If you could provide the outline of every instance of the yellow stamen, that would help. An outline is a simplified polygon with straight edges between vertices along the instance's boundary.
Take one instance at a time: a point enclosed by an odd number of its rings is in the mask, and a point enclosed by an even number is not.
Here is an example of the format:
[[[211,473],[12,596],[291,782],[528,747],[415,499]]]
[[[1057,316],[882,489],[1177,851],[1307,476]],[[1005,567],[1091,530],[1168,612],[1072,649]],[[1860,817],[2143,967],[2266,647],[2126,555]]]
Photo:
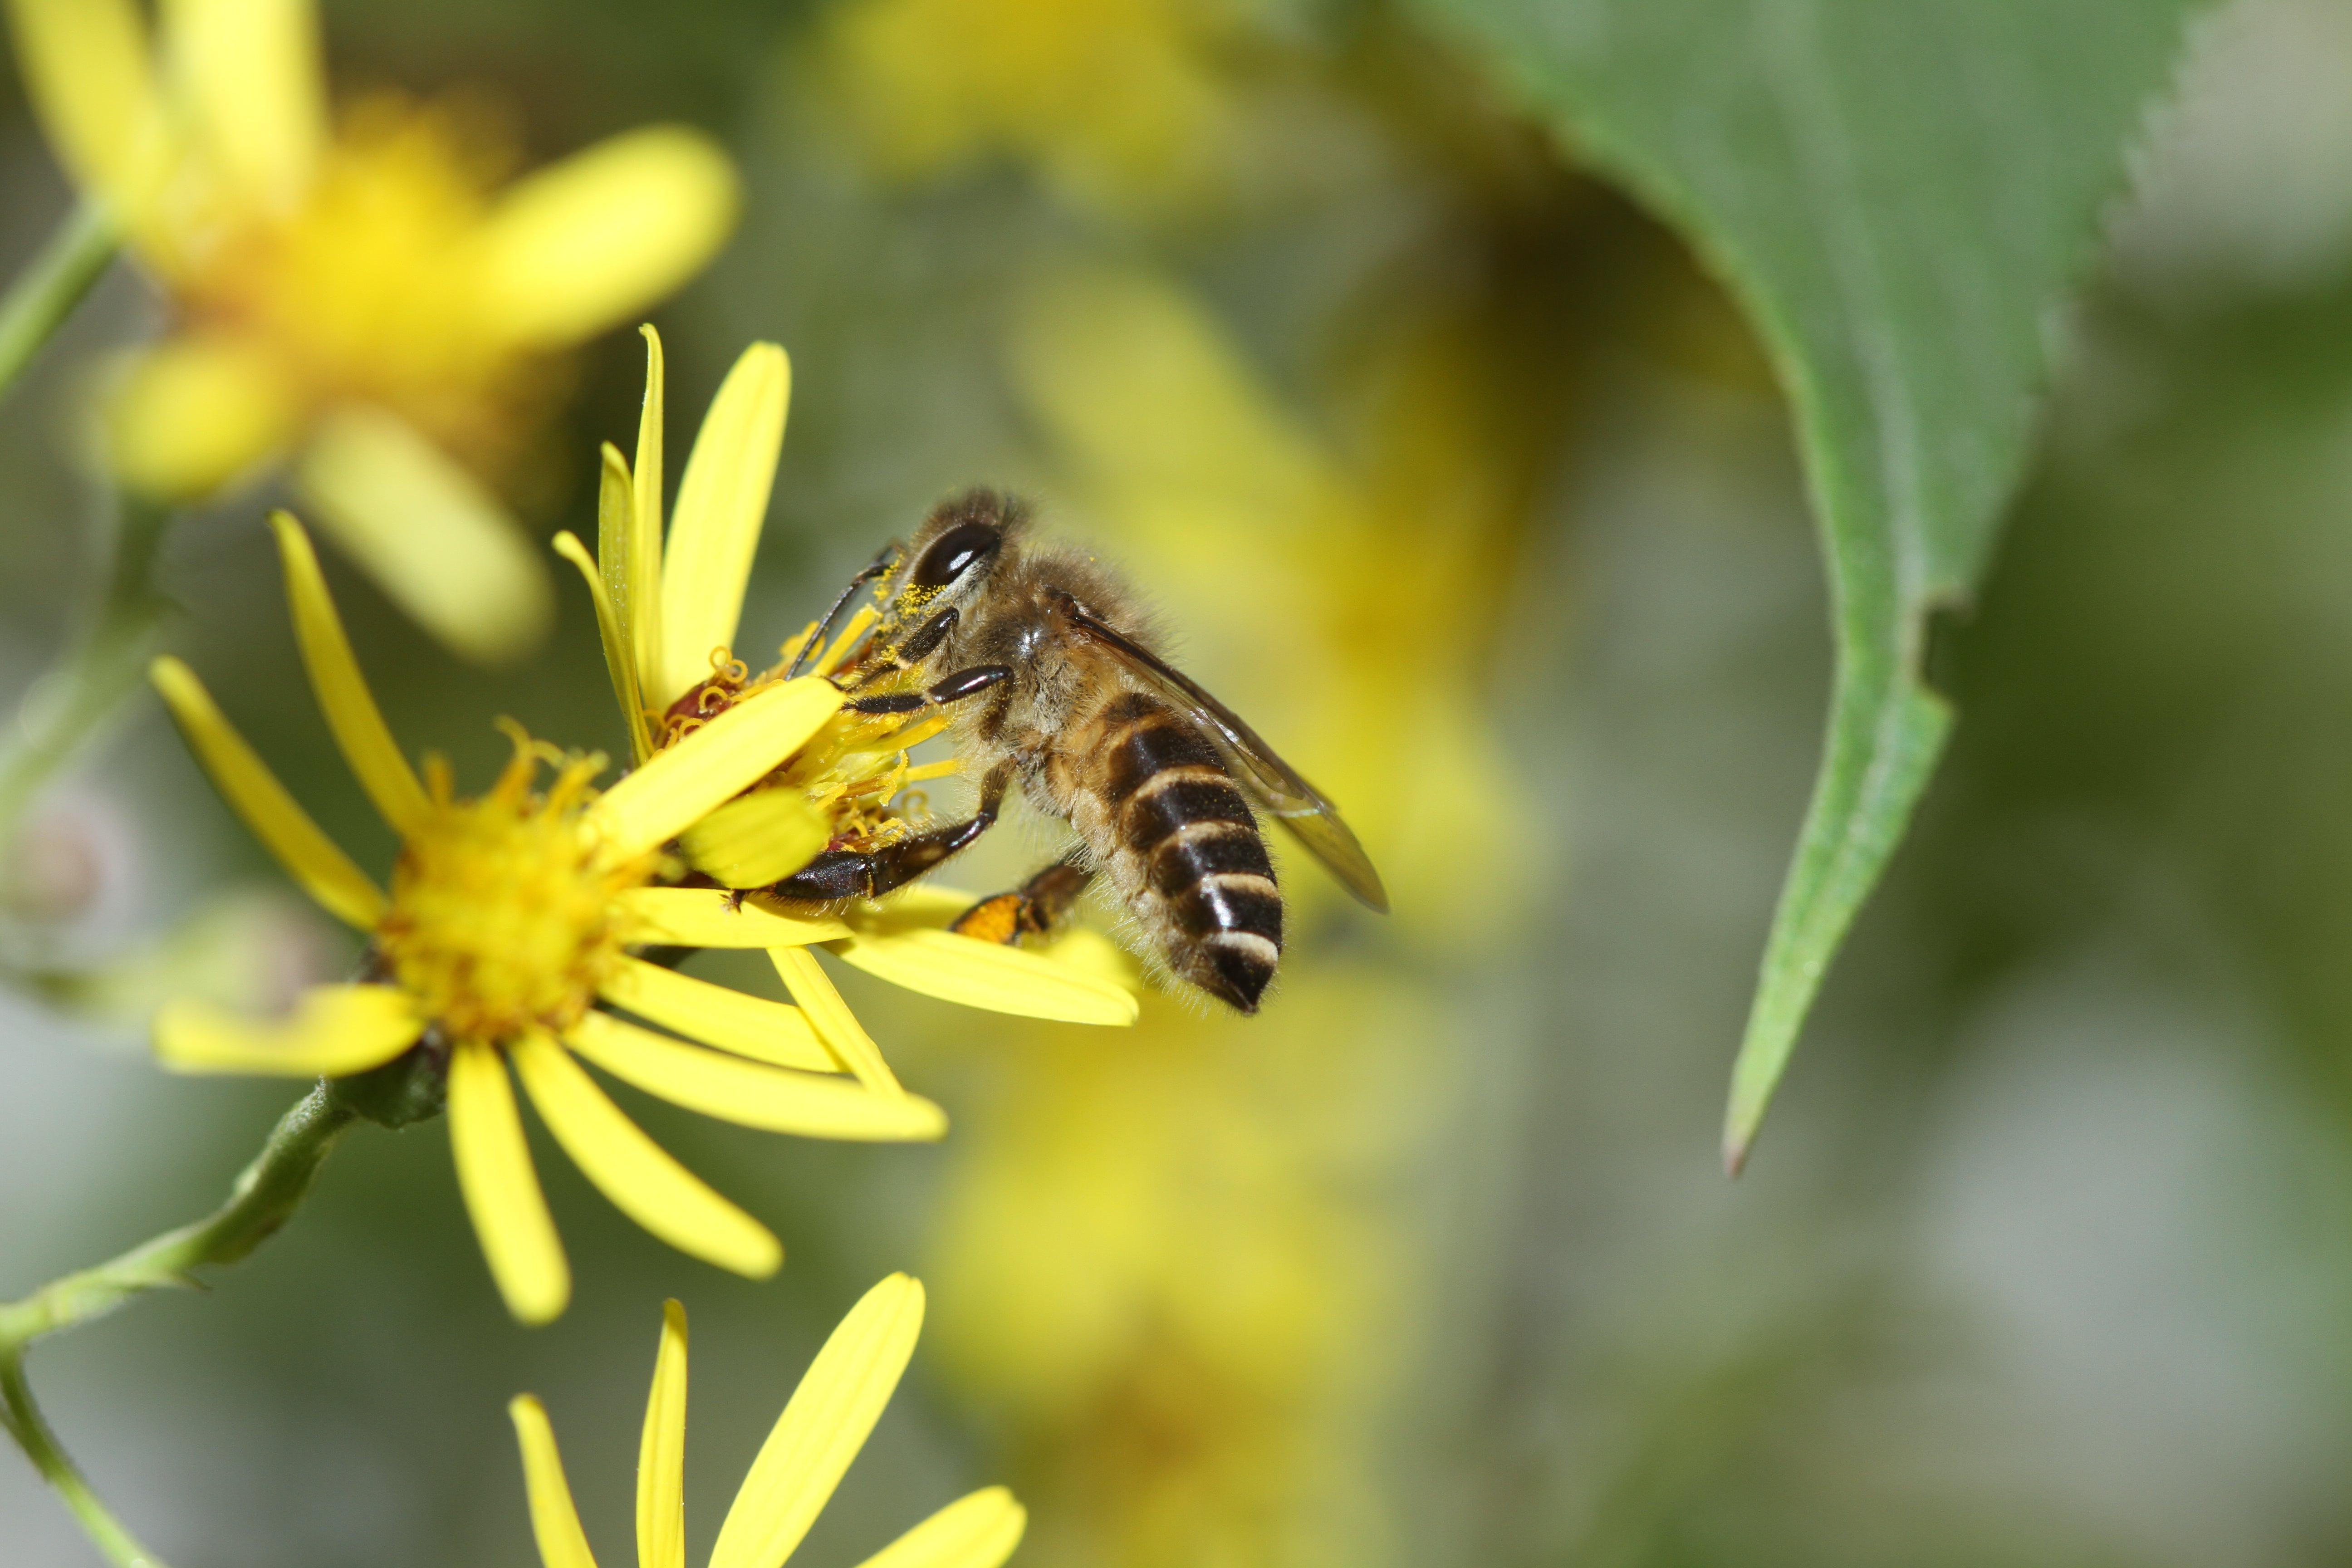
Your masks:
[[[577,805],[595,759],[570,759],[543,799],[530,789],[541,759],[536,749],[519,739],[515,756],[489,793],[476,801],[449,801],[443,777],[427,819],[408,835],[394,879],[392,908],[376,927],[377,946],[393,978],[457,1037],[504,1042],[537,1029],[562,1031],[579,1019],[618,965],[628,928],[619,897],[645,880],[652,867],[645,858],[614,863],[580,832]]]

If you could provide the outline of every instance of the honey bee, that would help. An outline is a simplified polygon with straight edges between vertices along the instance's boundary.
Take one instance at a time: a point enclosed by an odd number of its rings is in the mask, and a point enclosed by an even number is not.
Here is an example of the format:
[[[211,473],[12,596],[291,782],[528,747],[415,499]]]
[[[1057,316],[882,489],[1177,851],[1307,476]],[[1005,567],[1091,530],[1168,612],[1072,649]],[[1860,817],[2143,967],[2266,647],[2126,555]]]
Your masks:
[[[883,618],[856,658],[837,674],[856,710],[896,714],[944,706],[961,752],[982,775],[977,809],[969,819],[912,834],[874,849],[831,849],[773,889],[785,898],[817,900],[877,897],[929,871],[992,826],[1014,783],[1039,811],[1070,824],[1079,845],[1015,890],[981,901],[954,923],[965,934],[1007,942],[1061,922],[1093,878],[1105,877],[1171,972],[1244,1014],[1254,1013],[1276,971],[1284,938],[1283,900],[1255,816],[1261,810],[1294,835],[1363,904],[1387,912],[1381,877],[1336,809],[1231,710],[1150,649],[1128,587],[1092,558],[1032,541],[1027,507],[991,490],[973,489],[938,507],[905,550],[887,553],[845,591],[835,615],[863,583],[885,577]]]

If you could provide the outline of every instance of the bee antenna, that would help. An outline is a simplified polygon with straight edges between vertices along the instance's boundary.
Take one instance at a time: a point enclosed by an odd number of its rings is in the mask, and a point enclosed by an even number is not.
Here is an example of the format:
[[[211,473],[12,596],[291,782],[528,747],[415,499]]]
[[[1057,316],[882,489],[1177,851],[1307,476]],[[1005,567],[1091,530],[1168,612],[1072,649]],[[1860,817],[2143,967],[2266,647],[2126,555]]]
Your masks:
[[[816,651],[824,647],[842,612],[863,585],[888,574],[902,548],[895,541],[887,545],[872,563],[855,575],[843,589],[822,619],[814,636],[809,637],[796,654],[784,673],[787,679],[796,677]]]

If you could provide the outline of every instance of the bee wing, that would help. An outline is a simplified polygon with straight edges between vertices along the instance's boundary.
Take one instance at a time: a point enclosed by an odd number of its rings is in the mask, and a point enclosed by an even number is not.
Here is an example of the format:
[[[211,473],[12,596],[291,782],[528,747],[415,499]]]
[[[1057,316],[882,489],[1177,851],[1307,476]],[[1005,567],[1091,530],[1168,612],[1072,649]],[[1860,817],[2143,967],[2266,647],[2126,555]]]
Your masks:
[[[1389,902],[1379,873],[1335,806],[1283,760],[1245,721],[1190,678],[1066,597],[1064,607],[1077,632],[1118,655],[1129,670],[1167,700],[1187,713],[1221,744],[1244,790],[1315,856],[1357,900],[1380,913],[1389,912]]]

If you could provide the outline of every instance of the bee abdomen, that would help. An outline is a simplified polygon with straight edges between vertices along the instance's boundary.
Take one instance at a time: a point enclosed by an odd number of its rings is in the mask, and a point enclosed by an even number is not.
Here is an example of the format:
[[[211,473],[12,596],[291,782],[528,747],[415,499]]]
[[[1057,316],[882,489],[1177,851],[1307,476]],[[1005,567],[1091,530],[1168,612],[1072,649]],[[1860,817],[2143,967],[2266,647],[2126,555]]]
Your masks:
[[[1112,809],[1128,876],[1145,905],[1158,914],[1163,950],[1175,971],[1244,1013],[1253,1012],[1276,969],[1282,937],[1282,903],[1269,858],[1247,802],[1208,741],[1149,698],[1130,693],[1106,717],[1123,725],[1108,745],[1102,792]]]

